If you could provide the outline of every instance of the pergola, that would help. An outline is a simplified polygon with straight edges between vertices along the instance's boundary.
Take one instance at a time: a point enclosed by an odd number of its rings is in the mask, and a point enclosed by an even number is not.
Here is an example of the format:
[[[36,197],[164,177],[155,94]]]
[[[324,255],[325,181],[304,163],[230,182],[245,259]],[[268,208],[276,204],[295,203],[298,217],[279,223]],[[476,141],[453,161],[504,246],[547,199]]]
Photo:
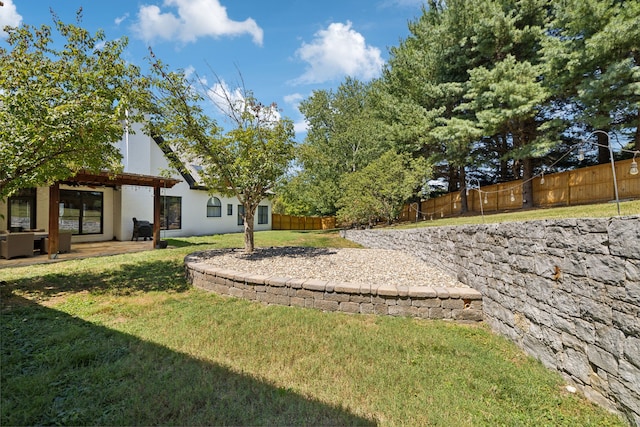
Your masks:
[[[57,182],[50,186],[49,209],[49,243],[48,252],[50,260],[58,251],[59,237],[59,218],[60,184],[73,185],[73,186],[108,187],[115,188],[124,185],[141,186],[154,188],[154,193],[153,238],[152,245],[156,246],[160,240],[160,190],[163,188],[171,188],[181,181],[177,179],[146,175],[127,173],[114,174],[106,171],[97,173],[81,170],[73,177]]]

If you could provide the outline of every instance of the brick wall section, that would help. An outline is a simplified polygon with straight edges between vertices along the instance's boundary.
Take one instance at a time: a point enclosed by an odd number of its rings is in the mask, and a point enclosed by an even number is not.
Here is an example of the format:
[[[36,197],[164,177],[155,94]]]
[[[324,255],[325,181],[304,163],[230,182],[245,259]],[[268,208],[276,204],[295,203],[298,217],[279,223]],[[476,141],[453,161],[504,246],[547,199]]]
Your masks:
[[[614,411],[622,412],[634,424],[640,426],[640,216],[617,218],[549,220],[526,222],[396,230],[344,230],[342,236],[367,247],[405,251],[447,271],[462,282],[481,292],[486,322],[497,332],[509,338],[548,367],[558,370],[590,399]]]
[[[420,286],[394,286],[386,284],[361,285],[350,283],[338,283],[313,279],[301,279],[282,277],[272,277],[223,269],[210,264],[196,262],[199,257],[194,253],[192,259],[189,255],[185,260],[187,277],[194,286],[220,294],[259,301],[264,303],[317,309],[327,311],[398,316],[408,316],[429,319],[440,319],[471,322],[478,322],[483,320],[482,300],[480,292],[470,288],[431,288]]]

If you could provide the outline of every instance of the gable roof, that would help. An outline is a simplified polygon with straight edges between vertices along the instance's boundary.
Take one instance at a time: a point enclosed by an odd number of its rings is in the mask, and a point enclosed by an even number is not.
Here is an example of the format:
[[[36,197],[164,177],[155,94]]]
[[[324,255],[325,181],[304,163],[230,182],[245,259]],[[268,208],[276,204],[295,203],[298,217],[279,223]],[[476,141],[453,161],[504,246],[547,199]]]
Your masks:
[[[171,163],[180,163],[182,166],[178,171],[192,190],[208,190],[206,187],[198,183],[199,174],[196,165],[191,165],[187,164],[166,144],[161,136],[154,136],[153,140],[163,152],[165,156],[169,159]]]

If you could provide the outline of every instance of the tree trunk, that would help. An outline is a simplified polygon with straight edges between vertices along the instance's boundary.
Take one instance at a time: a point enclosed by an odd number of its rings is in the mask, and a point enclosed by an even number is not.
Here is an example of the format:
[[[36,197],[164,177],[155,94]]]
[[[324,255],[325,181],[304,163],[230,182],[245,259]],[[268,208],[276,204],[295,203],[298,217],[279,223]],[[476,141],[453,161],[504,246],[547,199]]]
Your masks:
[[[636,125],[636,131],[634,136],[635,146],[635,150],[640,151],[640,111],[638,111]]]
[[[458,168],[452,165],[448,165],[448,192],[453,192],[457,190],[463,184],[458,173]]]
[[[610,157],[609,144],[610,142],[607,136],[601,132],[597,132],[598,156],[598,164],[605,164],[610,161]]]
[[[459,168],[460,172],[460,179],[461,189],[460,193],[461,197],[461,211],[459,211],[463,214],[468,212],[467,186],[466,181],[466,171],[464,166]]]
[[[532,158],[527,158],[522,160],[523,166],[523,173],[522,198],[523,196],[522,207],[525,208],[533,208],[533,180],[531,180],[533,173],[533,165],[534,163]]]
[[[245,253],[254,253],[254,219],[255,209],[252,209],[245,206],[244,223],[244,249]]]

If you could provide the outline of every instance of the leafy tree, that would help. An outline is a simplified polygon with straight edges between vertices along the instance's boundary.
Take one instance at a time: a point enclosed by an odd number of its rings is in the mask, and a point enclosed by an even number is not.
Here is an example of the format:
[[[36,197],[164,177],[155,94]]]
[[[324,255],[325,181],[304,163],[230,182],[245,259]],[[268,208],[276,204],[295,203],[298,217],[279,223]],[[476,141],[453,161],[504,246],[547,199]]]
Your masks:
[[[600,0],[569,0],[554,3],[554,17],[549,30],[553,37],[546,39],[543,52],[548,68],[546,83],[552,89],[556,99],[575,106],[577,113],[570,117],[575,121],[586,123],[589,130],[598,129],[609,131],[616,129],[630,134],[636,148],[640,150],[640,90],[637,85],[640,80],[640,28],[638,24],[640,13],[640,3],[636,1]],[[606,135],[598,133],[599,153],[599,162],[607,162],[609,155]]]
[[[244,233],[244,250],[249,253],[254,252],[254,217],[259,203],[271,194],[278,179],[284,175],[294,153],[294,133],[292,120],[280,118],[276,104],[263,105],[243,86],[233,93],[225,89],[214,102],[227,114],[233,125],[230,130],[224,131],[202,106],[206,98],[196,80],[188,80],[182,72],[168,72],[164,64],[155,58],[152,53],[154,94],[149,124],[151,133],[162,136],[164,143],[180,155],[180,159],[175,159],[173,166],[179,169],[184,167],[185,162],[199,164],[203,168],[199,172],[202,183],[211,192],[237,198],[243,207]],[[235,97],[238,92],[241,96]]]
[[[466,96],[471,101],[459,108],[468,108],[474,111],[480,127],[485,135],[505,134],[510,136],[513,146],[508,155],[515,160],[523,162],[523,190],[524,206],[533,206],[533,192],[530,179],[533,175],[533,157],[548,149],[537,140],[537,124],[535,119],[549,94],[539,80],[540,68],[523,61],[518,62],[513,56],[509,55],[491,70],[481,67],[471,70],[470,89]]]
[[[411,34],[398,48],[394,49],[384,78],[388,92],[397,104],[413,104],[416,111],[425,110],[424,117],[434,117],[431,121],[423,121],[415,126],[399,115],[390,118],[399,125],[415,129],[413,133],[404,132],[414,140],[396,141],[406,146],[412,144],[437,164],[447,164],[449,171],[450,192],[465,185],[466,168],[473,167],[486,170],[490,165],[497,164],[500,169],[498,175],[507,176],[508,159],[514,167],[517,175],[532,176],[532,155],[540,155],[542,145],[538,135],[539,120],[537,113],[543,108],[547,93],[539,80],[542,73],[539,51],[547,18],[548,0],[452,0],[447,2],[432,0],[419,19],[409,25]],[[510,65],[520,70],[527,68],[526,78],[535,85],[515,84],[514,73],[508,74]],[[466,208],[465,192],[462,192],[462,210]],[[483,77],[492,84],[483,84]],[[491,110],[491,115],[484,111],[485,107]]]
[[[20,189],[48,184],[73,176],[80,168],[95,171],[106,169],[117,171],[121,168],[121,155],[115,143],[122,139],[125,110],[136,106],[145,92],[138,68],[128,63],[121,56],[127,45],[126,38],[107,42],[102,31],[92,34],[80,27],[81,15],[79,10],[77,17],[78,25],[64,23],[54,16],[55,31],[65,40],[63,46],[57,49],[51,27],[44,25],[38,28],[32,26],[6,27],[9,48],[0,47],[0,170],[0,200]],[[136,120],[140,117],[132,112],[131,119]]]
[[[388,149],[379,121],[372,115],[370,91],[370,85],[348,77],[336,91],[326,90],[314,91],[312,95],[301,103],[300,109],[309,124],[309,129],[305,141],[298,149],[297,161],[299,166],[299,172],[291,185],[296,185],[296,192],[288,191],[289,205],[305,205],[309,207],[307,214],[331,215],[336,212],[336,202],[341,196],[340,180],[343,175],[360,170]],[[295,199],[304,200],[304,203],[294,202]]]
[[[338,202],[339,209],[337,215],[340,222],[373,225],[377,218],[385,218],[389,223],[398,216],[404,203],[414,195],[417,189],[431,172],[424,159],[412,159],[406,154],[397,154],[394,150],[390,150],[359,171],[344,175],[341,181],[343,195]]]

